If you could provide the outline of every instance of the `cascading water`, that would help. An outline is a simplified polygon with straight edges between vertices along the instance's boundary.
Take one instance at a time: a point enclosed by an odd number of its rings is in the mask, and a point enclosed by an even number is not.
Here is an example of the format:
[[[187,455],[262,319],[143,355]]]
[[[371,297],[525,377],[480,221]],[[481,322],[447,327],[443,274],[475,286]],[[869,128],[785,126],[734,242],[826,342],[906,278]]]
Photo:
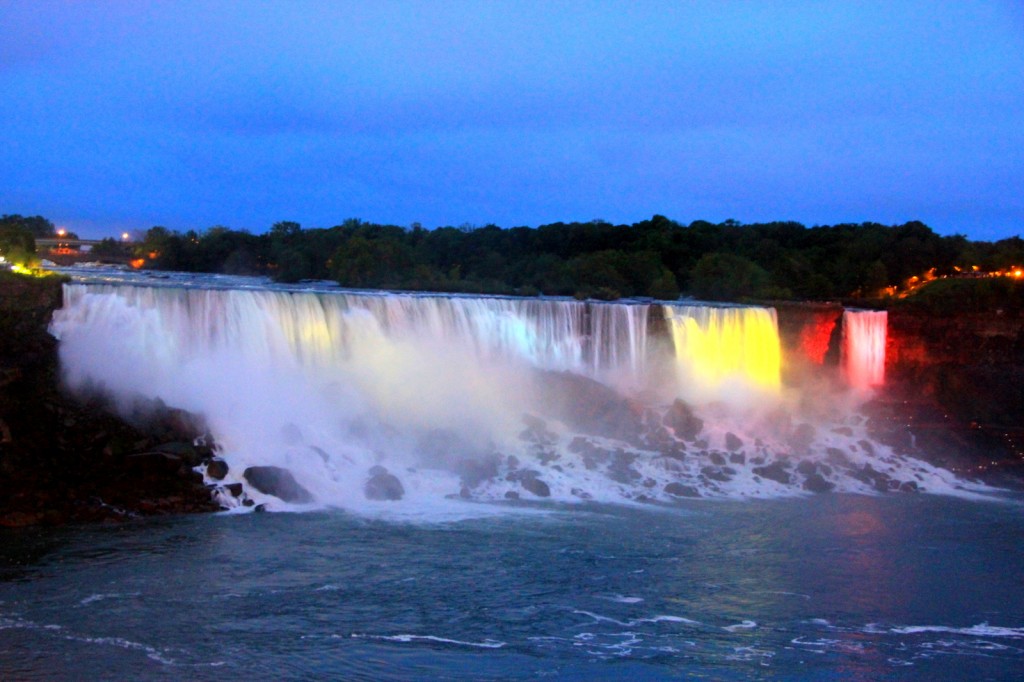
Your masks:
[[[762,393],[777,393],[780,388],[780,346],[776,316],[773,309],[754,307],[719,307],[686,305],[665,307],[665,316],[670,325],[677,365],[684,394],[692,399],[703,400],[719,398],[726,394],[736,397]]]
[[[866,389],[882,385],[885,377],[885,356],[887,329],[887,311],[878,311],[845,310],[843,314],[842,324],[843,329],[842,353],[844,374],[850,386],[859,389]]]
[[[454,504],[449,497],[483,500],[549,497],[560,500],[670,500],[683,496],[770,496],[836,489],[862,492],[904,486],[943,492],[965,487],[949,473],[868,443],[864,420],[852,412],[812,419],[793,410],[779,379],[780,349],[774,309],[750,307],[668,306],[651,320],[652,305],[377,293],[302,292],[263,287],[215,289],[70,283],[53,325],[69,387],[100,389],[125,406],[136,398],[154,399],[202,416],[230,469],[225,483],[242,482],[250,499],[279,507],[283,504],[244,474],[249,467],[273,466],[287,470],[315,503],[373,512],[385,507],[417,510]],[[369,489],[382,472],[401,488],[401,503],[379,501]],[[658,319],[664,319],[670,335],[658,337]]]

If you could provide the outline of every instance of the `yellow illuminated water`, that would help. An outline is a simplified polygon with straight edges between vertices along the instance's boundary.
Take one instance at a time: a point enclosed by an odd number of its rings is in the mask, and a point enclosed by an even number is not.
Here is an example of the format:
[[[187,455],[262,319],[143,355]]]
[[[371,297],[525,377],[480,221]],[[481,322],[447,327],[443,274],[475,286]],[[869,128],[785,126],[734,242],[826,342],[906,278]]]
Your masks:
[[[665,316],[669,324],[675,350],[676,363],[688,394],[711,399],[722,397],[716,394],[728,386],[736,384],[776,392],[780,389],[780,372],[781,354],[775,309],[750,307],[665,306]]]

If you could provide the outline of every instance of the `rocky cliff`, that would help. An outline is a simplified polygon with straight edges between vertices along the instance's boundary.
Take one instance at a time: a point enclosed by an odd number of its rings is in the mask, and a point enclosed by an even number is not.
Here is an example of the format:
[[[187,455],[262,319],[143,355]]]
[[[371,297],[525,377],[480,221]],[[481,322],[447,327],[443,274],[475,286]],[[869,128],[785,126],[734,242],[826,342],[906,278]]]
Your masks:
[[[979,476],[1001,482],[1008,476],[1017,479],[1024,475],[1024,316],[997,310],[987,313],[962,312],[951,316],[896,307],[889,311],[886,347],[885,383],[868,406],[877,437],[897,447],[964,474]],[[842,331],[842,306],[821,304],[781,304],[777,306],[781,339],[787,361],[783,369],[786,379],[794,382],[809,371],[838,377]]]
[[[0,272],[0,526],[14,527],[26,525],[92,521],[123,520],[146,515],[217,510],[207,488],[192,467],[212,454],[209,449],[192,445],[200,429],[183,414],[168,410],[155,410],[133,424],[110,414],[98,401],[71,399],[60,390],[56,341],[46,331],[51,314],[61,304],[61,277],[31,278]]]

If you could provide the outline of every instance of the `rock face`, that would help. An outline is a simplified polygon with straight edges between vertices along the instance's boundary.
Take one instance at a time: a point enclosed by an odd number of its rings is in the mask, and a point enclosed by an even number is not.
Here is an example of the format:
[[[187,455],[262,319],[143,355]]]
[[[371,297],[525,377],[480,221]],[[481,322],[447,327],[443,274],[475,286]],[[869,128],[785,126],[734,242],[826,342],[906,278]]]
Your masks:
[[[0,272],[0,527],[128,520],[141,516],[216,511],[221,507],[212,501],[211,492],[191,468],[213,456],[210,448],[191,445],[203,428],[182,413],[157,406],[143,418],[131,423],[112,415],[104,401],[88,397],[69,397],[60,388],[56,341],[46,332],[52,311],[61,305],[62,278],[31,278]]]
[[[286,502],[301,504],[306,504],[314,501],[312,494],[297,482],[291,472],[284,468],[273,466],[253,466],[244,470],[243,476],[251,486],[262,493],[272,495]]]
[[[671,407],[663,418],[665,425],[673,429],[677,437],[693,442],[703,429],[703,420],[696,416],[690,406],[680,399],[676,399]]]
[[[370,477],[364,486],[364,492],[367,498],[371,500],[398,501],[402,499],[405,493],[404,488],[399,479],[381,466],[375,466],[370,469]]]
[[[541,394],[540,414],[549,414],[581,432],[618,439],[633,443],[638,442],[642,429],[641,410],[610,388],[592,379],[568,372],[544,371],[538,384]]]

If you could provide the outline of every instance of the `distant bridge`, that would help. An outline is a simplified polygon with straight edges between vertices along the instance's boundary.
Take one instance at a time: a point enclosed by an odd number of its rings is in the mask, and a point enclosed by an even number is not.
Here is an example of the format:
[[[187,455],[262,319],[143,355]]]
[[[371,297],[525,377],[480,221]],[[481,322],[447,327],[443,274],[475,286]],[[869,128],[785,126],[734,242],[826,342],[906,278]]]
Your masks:
[[[92,247],[99,244],[103,240],[75,239],[61,238],[45,238],[41,239],[37,238],[35,241],[37,248],[42,247],[51,248],[78,248],[84,246]]]

